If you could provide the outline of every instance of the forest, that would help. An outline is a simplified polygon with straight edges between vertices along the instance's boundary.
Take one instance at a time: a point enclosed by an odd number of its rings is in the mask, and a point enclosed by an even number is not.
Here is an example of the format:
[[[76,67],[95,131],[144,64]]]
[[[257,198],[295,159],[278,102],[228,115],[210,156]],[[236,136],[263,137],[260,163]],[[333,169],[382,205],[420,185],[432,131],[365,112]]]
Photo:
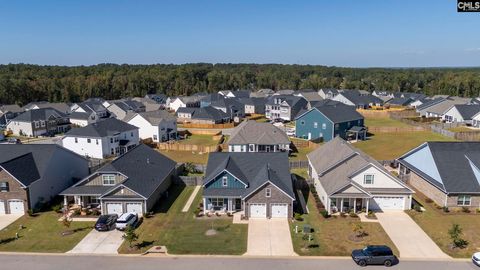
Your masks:
[[[250,64],[219,64],[197,63],[177,65],[170,64],[136,65],[101,64],[92,66],[45,66],[25,64],[16,64],[0,65],[0,104],[9,104],[16,103],[22,105],[32,101],[46,100],[52,102],[76,102],[91,97],[102,97],[106,99],[115,99],[134,96],[143,96],[148,93],[163,93],[169,96],[188,95],[198,92],[212,92],[225,89],[245,89],[256,90],[264,88],[278,89],[314,89],[329,88],[420,92],[429,95],[444,94],[468,97],[476,97],[480,95],[480,68],[349,68],[312,65]]]

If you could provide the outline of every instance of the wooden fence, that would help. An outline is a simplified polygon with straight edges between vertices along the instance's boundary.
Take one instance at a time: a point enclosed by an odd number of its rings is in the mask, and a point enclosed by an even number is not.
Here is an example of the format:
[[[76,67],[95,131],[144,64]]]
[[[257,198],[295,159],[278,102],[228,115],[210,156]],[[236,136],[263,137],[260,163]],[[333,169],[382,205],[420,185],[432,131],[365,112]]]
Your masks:
[[[181,123],[181,124],[183,128],[189,128],[208,129],[222,129],[231,128],[235,127],[235,123],[231,122],[233,123],[215,124],[211,124],[193,123]]]
[[[300,160],[298,161],[289,161],[290,170],[291,169],[304,168],[308,168],[309,162],[308,164],[308,160]]]
[[[425,131],[425,128],[421,126],[412,126],[410,127],[368,127],[368,131],[370,132],[377,133],[388,133],[407,132],[412,132]]]
[[[202,185],[203,183],[203,176],[178,176],[173,179],[173,182],[176,184],[183,184],[187,186],[193,186]]]
[[[219,151],[219,145],[206,146],[200,145],[183,144],[175,143],[160,143],[156,145],[159,150],[181,151],[200,152],[206,153],[215,152]]]

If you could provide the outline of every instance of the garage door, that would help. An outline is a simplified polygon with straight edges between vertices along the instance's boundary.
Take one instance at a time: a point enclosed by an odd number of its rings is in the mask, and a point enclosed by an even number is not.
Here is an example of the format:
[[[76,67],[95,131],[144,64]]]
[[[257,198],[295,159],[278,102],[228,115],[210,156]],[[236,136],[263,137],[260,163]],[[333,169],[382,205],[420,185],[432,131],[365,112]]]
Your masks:
[[[253,218],[266,218],[266,204],[250,204],[250,217]]]
[[[120,215],[124,212],[123,211],[122,203],[107,203],[106,206],[107,210],[107,214],[116,214]]]
[[[404,201],[404,197],[393,197],[383,196],[373,197],[373,202],[371,205],[370,209],[375,210],[404,210],[404,205],[405,205]]]
[[[143,207],[142,203],[127,203],[126,205],[127,211],[128,213],[133,212],[138,214],[142,214],[143,212]]]
[[[5,214],[5,205],[4,201],[0,200],[0,214]]]
[[[287,218],[288,216],[288,204],[271,204],[271,213],[272,213],[271,217],[274,218]]]
[[[21,200],[9,200],[8,202],[11,215],[12,214],[23,214],[25,213],[24,206],[24,202]]]

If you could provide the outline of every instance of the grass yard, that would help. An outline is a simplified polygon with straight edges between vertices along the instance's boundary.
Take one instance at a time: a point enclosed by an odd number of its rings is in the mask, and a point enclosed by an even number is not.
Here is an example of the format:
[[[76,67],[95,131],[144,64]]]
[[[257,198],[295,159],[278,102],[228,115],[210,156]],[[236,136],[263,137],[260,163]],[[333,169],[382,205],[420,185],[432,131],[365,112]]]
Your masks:
[[[380,118],[371,118],[365,117],[365,126],[370,127],[411,127],[411,126],[407,124],[397,120],[392,119],[388,117]]]
[[[21,252],[39,252],[62,253],[70,250],[82,239],[90,232],[95,222],[72,222],[70,228],[66,228],[63,223],[58,221],[59,217],[57,213],[51,212],[43,212],[34,217],[26,215],[22,217],[7,227],[0,231],[0,251]],[[62,236],[62,232],[69,230],[76,231],[70,235]],[[15,235],[18,231],[19,239],[15,241]],[[19,229],[22,224],[24,229]]]
[[[354,143],[353,145],[371,156],[375,159],[380,160],[391,160],[397,158],[426,141],[454,141],[454,139],[447,137],[428,131],[420,131],[418,132],[409,132],[387,133],[376,133],[367,140]]]
[[[385,244],[391,247],[396,255],[398,251],[379,223],[361,223],[368,236],[365,236],[363,240],[359,242],[351,240],[353,224],[360,223],[359,218],[341,217],[332,217],[325,219],[319,214],[314,202],[313,195],[309,193],[309,198],[307,203],[310,213],[303,215],[304,221],[300,222],[296,221],[291,223],[291,231],[294,249],[297,254],[305,256],[349,256],[353,249],[363,248],[367,244]],[[310,225],[313,230],[313,240],[309,244],[311,247],[304,249],[306,241],[303,240],[303,233],[295,234],[295,226],[298,225],[299,230],[302,230],[304,224]]]
[[[306,155],[315,149],[316,148],[310,148],[307,147],[303,148],[298,148],[297,151],[299,152],[292,152],[289,157],[290,160],[294,161],[307,160],[307,159]]]
[[[213,136],[211,135],[201,135],[193,134],[187,137],[187,139],[181,140],[178,141],[179,144],[200,145],[205,146],[213,146],[218,144],[218,142],[217,140],[213,140]]]
[[[471,128],[463,126],[461,126],[457,127],[448,129],[449,131],[456,132],[479,132],[480,130],[480,129],[476,128]]]
[[[166,200],[162,200],[159,208],[154,216],[145,220],[137,230],[139,237],[138,242],[138,249],[131,250],[125,241],[118,251],[121,253],[140,253],[145,251],[154,245],[165,245],[170,254],[206,254],[239,255],[246,252],[247,242],[247,225],[243,224],[232,224],[232,218],[227,218],[223,219],[215,218],[195,219],[193,211],[201,200],[201,192],[198,193],[191,208],[188,213],[182,213],[181,210],[184,206],[190,195],[193,191],[194,187],[185,187],[173,186],[169,193],[171,195]],[[206,236],[205,232],[213,227],[218,233],[212,236]]]
[[[422,204],[426,210],[425,212],[417,212],[413,210],[407,212],[412,218],[432,239],[444,252],[453,257],[458,258],[469,258],[474,252],[478,252],[480,248],[480,236],[478,233],[478,228],[480,228],[480,214],[474,213],[461,213],[455,212],[445,213],[440,209],[436,208],[433,203],[426,203],[424,195],[418,192],[413,197]],[[448,234],[448,231],[454,223],[459,224],[463,231],[462,238],[468,241],[469,243],[467,247],[463,249],[450,249],[451,240]]]
[[[200,154],[197,152],[184,151],[162,150],[157,150],[161,153],[165,155],[178,163],[184,163],[189,162],[197,164],[206,164],[208,160],[208,153],[204,153]]]

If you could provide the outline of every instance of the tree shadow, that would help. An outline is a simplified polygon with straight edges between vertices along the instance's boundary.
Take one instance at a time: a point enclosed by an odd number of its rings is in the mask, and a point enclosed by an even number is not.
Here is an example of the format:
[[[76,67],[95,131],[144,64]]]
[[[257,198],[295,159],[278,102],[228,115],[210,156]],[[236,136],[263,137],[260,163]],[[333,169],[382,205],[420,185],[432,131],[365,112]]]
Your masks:
[[[143,241],[140,243],[135,244],[135,246],[139,249],[145,248],[146,247],[151,246],[155,243],[154,239],[153,241],[144,241],[146,240]]]
[[[185,188],[187,186],[184,184],[172,184],[171,186],[165,193],[157,203],[152,210],[156,213],[167,213],[175,201]]]
[[[87,230],[91,230],[93,228],[91,227],[90,227],[86,226],[88,227],[77,228],[73,230],[73,233],[79,232]]]
[[[1,239],[0,241],[0,245],[8,244],[9,243],[19,239],[20,237],[19,235],[19,238],[12,237],[4,239]]]

